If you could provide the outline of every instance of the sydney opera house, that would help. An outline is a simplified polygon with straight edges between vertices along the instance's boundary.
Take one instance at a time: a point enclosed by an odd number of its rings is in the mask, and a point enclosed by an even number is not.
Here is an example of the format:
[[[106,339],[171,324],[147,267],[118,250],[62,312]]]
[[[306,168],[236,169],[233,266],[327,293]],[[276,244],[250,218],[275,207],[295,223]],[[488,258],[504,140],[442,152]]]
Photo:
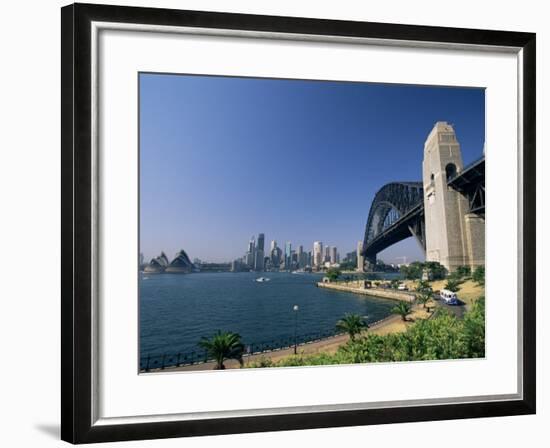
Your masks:
[[[189,273],[194,270],[194,266],[185,251],[181,249],[170,263],[163,251],[160,255],[152,259],[144,268],[144,272],[149,273]]]
[[[165,272],[170,273],[188,273],[193,271],[194,266],[185,251],[182,248],[176,255],[176,256],[168,266],[166,267]]]

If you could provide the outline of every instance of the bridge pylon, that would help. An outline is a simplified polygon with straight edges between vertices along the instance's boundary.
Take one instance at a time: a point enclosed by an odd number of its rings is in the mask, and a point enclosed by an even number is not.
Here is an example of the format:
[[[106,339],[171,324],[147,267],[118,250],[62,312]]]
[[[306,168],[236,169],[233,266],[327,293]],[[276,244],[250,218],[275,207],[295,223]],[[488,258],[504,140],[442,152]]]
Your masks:
[[[467,265],[473,267],[483,263],[484,257],[480,252],[480,247],[484,247],[484,219],[469,213],[469,203],[466,197],[448,185],[448,181],[463,170],[463,164],[460,146],[452,125],[445,122],[436,122],[425,143],[424,150],[423,173],[424,209],[426,241],[426,261],[438,261],[450,271],[454,271],[458,266]]]

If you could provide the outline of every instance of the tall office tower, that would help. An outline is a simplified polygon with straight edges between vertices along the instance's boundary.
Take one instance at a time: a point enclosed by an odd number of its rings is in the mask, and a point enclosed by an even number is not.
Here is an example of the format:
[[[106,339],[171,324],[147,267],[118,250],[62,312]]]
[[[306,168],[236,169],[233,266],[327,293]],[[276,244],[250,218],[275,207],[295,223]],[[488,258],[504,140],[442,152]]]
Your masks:
[[[263,271],[264,269],[264,251],[258,248],[256,250],[254,264],[254,270],[257,271]]]
[[[277,242],[274,240],[271,241],[270,252],[277,247]]]
[[[293,250],[291,253],[291,268],[292,270],[297,269],[298,265],[298,258],[297,253]]]
[[[330,250],[330,262],[333,264],[337,263],[337,248],[334,246],[332,246]]]
[[[271,266],[276,269],[279,269],[281,264],[282,258],[282,250],[278,247],[275,245],[270,252]]]
[[[254,268],[255,252],[256,252],[255,245],[255,240],[253,236],[249,242],[248,247],[248,249],[246,255],[246,263],[249,268],[252,269]]]
[[[319,241],[315,241],[313,247],[313,257],[312,264],[316,267],[322,266],[321,265],[323,261],[323,243]]]
[[[313,263],[312,262],[312,253],[313,252],[309,251],[307,253],[307,258],[306,265],[310,266],[311,267]]]
[[[285,269],[291,269],[291,266],[292,246],[291,242],[286,242],[285,247]]]
[[[303,269],[307,264],[307,254],[304,252],[302,244],[298,247],[297,256],[298,267]]]
[[[263,233],[259,233],[257,241],[254,262],[254,271],[264,271],[264,245],[265,237]]]
[[[263,233],[260,233],[258,236],[257,245],[257,249],[264,251],[264,243],[265,237]]]
[[[364,257],[361,253],[363,249],[363,241],[359,241],[357,244],[357,249],[356,253],[357,259],[357,271],[362,272],[364,271],[364,267],[365,261]]]
[[[326,245],[324,253],[323,262],[330,262],[330,247]]]

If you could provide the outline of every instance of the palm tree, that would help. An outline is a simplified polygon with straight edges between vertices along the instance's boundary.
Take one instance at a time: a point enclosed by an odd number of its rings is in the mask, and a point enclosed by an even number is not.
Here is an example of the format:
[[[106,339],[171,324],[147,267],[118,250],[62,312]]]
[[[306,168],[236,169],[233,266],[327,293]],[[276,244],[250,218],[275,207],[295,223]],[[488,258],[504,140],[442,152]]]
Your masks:
[[[431,289],[429,282],[425,280],[420,280],[416,288],[416,291],[419,292],[423,292],[426,290]]]
[[[368,329],[368,325],[366,321],[359,315],[355,314],[347,314],[341,319],[336,323],[336,328],[349,334],[351,340],[354,340],[356,335],[360,334],[364,330]]]
[[[242,367],[243,363],[243,359],[244,347],[239,334],[231,332],[223,332],[219,331],[211,338],[203,337],[198,345],[207,350],[208,355],[214,358],[216,362],[215,370],[225,369],[224,360],[229,359],[236,359]]]
[[[429,307],[427,307],[427,303],[432,299],[433,293],[432,288],[427,288],[429,289],[424,289],[417,297],[417,301],[423,305],[423,308],[427,308],[428,313],[429,311]]]
[[[403,321],[407,321],[407,315],[410,314],[411,310],[411,306],[409,303],[401,301],[396,306],[391,309],[391,313],[399,315],[401,316]]]
[[[459,291],[460,281],[456,279],[452,278],[449,278],[444,288],[450,291],[455,292]]]

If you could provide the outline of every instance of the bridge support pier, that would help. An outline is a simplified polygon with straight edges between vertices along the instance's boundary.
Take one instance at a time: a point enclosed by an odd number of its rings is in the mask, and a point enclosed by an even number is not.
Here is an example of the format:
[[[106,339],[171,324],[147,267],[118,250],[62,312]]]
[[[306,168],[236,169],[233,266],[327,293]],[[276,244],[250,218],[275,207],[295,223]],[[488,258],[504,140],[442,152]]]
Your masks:
[[[465,196],[448,185],[448,181],[454,177],[463,170],[463,164],[460,147],[452,125],[445,122],[437,122],[425,142],[423,166],[424,200],[425,227],[426,237],[426,260],[439,262],[449,270],[453,271],[460,266],[465,265],[472,267],[479,264],[484,264],[484,217],[471,214],[468,201]]]
[[[485,263],[485,221],[483,217],[474,213],[469,213],[464,216],[465,223],[466,245],[468,263],[472,270],[479,266],[483,266]]]
[[[363,271],[366,272],[371,272],[375,270],[377,260],[376,255],[372,256],[366,256],[364,260],[364,266]]]

